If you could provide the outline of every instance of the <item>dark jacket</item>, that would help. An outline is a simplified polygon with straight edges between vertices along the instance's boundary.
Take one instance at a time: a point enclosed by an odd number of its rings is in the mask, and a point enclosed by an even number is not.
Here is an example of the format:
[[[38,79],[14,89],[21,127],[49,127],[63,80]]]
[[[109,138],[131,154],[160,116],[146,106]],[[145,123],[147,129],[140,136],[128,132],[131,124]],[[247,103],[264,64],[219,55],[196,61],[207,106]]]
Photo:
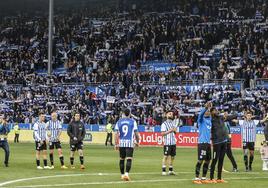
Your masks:
[[[225,142],[227,142],[228,138],[228,131],[224,123],[224,118],[221,116],[214,116],[213,118],[212,116],[212,121],[211,136],[212,144],[219,144]]]
[[[84,124],[80,121],[76,122],[77,121],[72,121],[69,125],[67,131],[67,133],[70,138],[70,143],[75,143],[83,141],[84,138],[86,133]],[[72,138],[76,137],[77,139],[77,141]]]

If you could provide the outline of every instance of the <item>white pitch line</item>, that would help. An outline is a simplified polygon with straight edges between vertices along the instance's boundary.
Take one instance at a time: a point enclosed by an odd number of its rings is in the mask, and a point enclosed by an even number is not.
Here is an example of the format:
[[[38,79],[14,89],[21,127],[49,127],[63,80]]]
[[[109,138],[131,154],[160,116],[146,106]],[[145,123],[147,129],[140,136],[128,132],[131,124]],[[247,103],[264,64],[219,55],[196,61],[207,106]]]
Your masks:
[[[120,176],[120,173],[86,173],[82,174],[65,174],[59,175],[43,176],[27,178],[18,179],[14,180],[7,181],[2,183],[0,183],[0,187],[2,187],[11,184],[26,181],[36,180],[43,179],[55,178],[62,177],[67,177],[84,176],[108,176],[115,175]],[[156,172],[148,172],[146,173],[132,173],[130,174],[137,175],[145,175],[152,174],[150,175],[159,174],[159,175],[162,173]],[[194,172],[176,172],[179,174],[191,174]]]
[[[112,176],[114,175],[119,176],[119,173],[85,173],[81,174],[63,174],[59,175],[43,176],[27,178],[18,179],[14,180],[6,181],[7,182],[0,183],[0,187],[1,187],[12,184],[21,182],[34,180],[45,179],[54,178],[65,177],[69,177],[86,176]],[[132,173],[130,174],[137,175],[150,175],[159,174],[159,175],[162,173],[156,172],[146,172],[144,173]],[[261,174],[261,172],[257,172],[245,173],[241,172],[239,173],[232,173],[235,174]],[[193,174],[193,172],[175,172],[178,174]],[[122,183],[121,180],[120,183]],[[103,182],[102,182],[100,183],[105,183]],[[43,184],[42,186],[44,186]]]
[[[159,180],[155,179],[157,180],[136,180],[127,182],[123,181],[119,181],[101,182],[97,182],[79,183],[61,184],[57,184],[39,185],[21,186],[16,186],[16,188],[31,188],[48,187],[59,187],[72,186],[76,186],[81,185],[79,186],[88,185],[105,185],[118,184],[135,183],[149,183],[164,182],[177,181],[175,182],[182,181],[192,181],[192,179],[167,179]],[[242,177],[240,178],[226,178],[226,180],[241,180],[258,179],[265,179],[268,177]]]

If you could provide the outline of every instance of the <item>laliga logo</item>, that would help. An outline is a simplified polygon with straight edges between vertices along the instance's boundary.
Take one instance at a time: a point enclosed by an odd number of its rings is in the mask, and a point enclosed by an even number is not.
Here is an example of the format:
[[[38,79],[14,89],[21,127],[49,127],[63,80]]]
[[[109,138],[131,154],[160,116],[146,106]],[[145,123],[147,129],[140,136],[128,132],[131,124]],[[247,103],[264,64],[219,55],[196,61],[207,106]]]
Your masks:
[[[149,143],[157,143],[158,145],[162,145],[163,141],[163,140],[162,136],[156,133],[149,135],[142,134],[144,135],[139,135],[140,137],[140,142]]]

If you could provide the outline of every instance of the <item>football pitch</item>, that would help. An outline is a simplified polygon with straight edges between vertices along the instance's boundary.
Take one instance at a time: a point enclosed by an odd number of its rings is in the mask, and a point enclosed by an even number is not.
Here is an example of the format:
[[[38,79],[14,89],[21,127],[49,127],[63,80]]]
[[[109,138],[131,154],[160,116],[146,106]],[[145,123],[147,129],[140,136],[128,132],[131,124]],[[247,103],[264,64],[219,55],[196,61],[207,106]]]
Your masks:
[[[55,169],[51,170],[37,170],[35,160],[35,148],[33,143],[21,143],[17,144],[10,144],[10,149],[11,153],[10,160],[10,167],[6,168],[3,163],[4,153],[1,149],[0,160],[1,160],[0,181],[0,186],[3,187],[63,187],[92,187],[96,188],[111,187],[121,188],[130,187],[146,188],[181,187],[185,188],[190,187],[227,187],[242,188],[263,187],[268,185],[268,172],[261,172],[262,162],[258,151],[256,151],[255,158],[253,165],[253,172],[244,172],[242,150],[234,150],[234,154],[238,164],[239,173],[224,173],[222,177],[229,182],[226,184],[193,185],[192,181],[196,162],[196,148],[177,148],[177,155],[173,169],[177,172],[177,176],[161,176],[161,171],[162,147],[141,147],[135,150],[133,164],[130,175],[132,182],[124,182],[120,180],[120,175],[118,165],[118,152],[111,147],[99,145],[85,145],[84,149],[85,153],[85,163],[86,169],[82,171],[79,168],[79,158],[76,154],[75,161],[76,169],[61,170],[57,152],[54,156]],[[66,166],[69,166],[69,146],[63,143],[63,148]],[[229,159],[225,157],[224,169],[231,171],[231,165]]]

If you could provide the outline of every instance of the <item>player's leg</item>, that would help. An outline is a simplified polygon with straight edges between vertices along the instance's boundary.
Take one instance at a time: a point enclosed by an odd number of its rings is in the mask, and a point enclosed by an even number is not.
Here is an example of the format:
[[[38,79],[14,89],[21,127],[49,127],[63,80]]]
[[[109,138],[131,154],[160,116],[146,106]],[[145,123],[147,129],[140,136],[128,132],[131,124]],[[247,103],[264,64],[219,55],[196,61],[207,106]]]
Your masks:
[[[41,146],[40,142],[36,142],[35,145],[36,143],[36,161],[37,169],[43,169],[40,165],[40,146]]]
[[[222,171],[224,159],[226,151],[226,143],[221,143],[223,144],[220,144],[219,156],[218,165],[218,169],[217,180],[220,180],[217,182],[223,183],[227,181],[222,180]]]
[[[50,169],[50,168],[47,164],[47,149],[46,142],[44,142],[42,146],[43,161],[44,165],[44,169]]]
[[[64,158],[62,150],[61,143],[59,142],[56,143],[56,149],[58,150],[58,154],[60,161],[62,170],[63,169],[66,169],[69,168],[64,165]]]
[[[215,144],[217,145],[213,145],[213,158],[210,169],[210,180],[214,180],[214,175],[215,167],[219,158],[219,154],[220,150],[219,152],[220,149],[219,144]]]
[[[71,169],[75,169],[74,164],[74,156],[76,149],[76,145],[71,143],[70,144],[70,161]]]
[[[43,169],[40,165],[40,151],[36,150],[36,159],[37,169]]]
[[[243,148],[244,162],[246,171],[250,170],[248,168],[248,144],[245,142],[243,142]]]
[[[75,169],[74,164],[74,157],[75,151],[72,151],[71,149],[70,154],[70,160],[71,168],[74,169]]]
[[[54,167],[54,143],[53,142],[49,142],[49,148],[50,152],[49,155],[51,166],[53,169]]]
[[[8,167],[9,159],[10,152],[8,143],[6,140],[3,144],[3,148],[5,152],[5,159],[4,163],[6,167]]]
[[[265,166],[264,170],[267,171],[268,171],[268,160],[266,160],[268,159],[264,160]]]
[[[205,161],[203,165],[203,168],[202,179],[206,179],[208,168],[209,170],[209,166],[211,159],[211,146],[210,144],[206,144],[206,149],[205,158],[204,156]]]
[[[250,155],[249,160],[249,171],[252,171],[252,165],[254,158],[254,150],[249,150]]]
[[[126,160],[127,160],[126,164],[126,168],[125,179],[126,181],[130,181],[129,174],[130,170],[131,170],[133,155],[133,150],[134,152],[133,148],[126,148]]]
[[[79,152],[80,165],[80,169],[83,169],[81,170],[85,169],[84,162],[84,157],[83,148],[83,144],[84,143],[80,142],[77,144],[78,154]]]
[[[173,164],[175,159],[176,153],[176,145],[172,145],[170,149],[171,149],[169,161],[169,173],[167,174],[172,175],[176,175],[173,169]]]
[[[169,149],[170,150],[169,146],[164,146],[163,149],[164,151],[164,155],[162,161],[162,175],[166,175],[166,169],[168,158],[170,156],[169,152],[170,153]]]
[[[198,144],[197,151],[198,149],[198,160],[195,167],[195,178],[194,183],[198,184],[202,183],[200,181],[200,176],[199,178],[200,174],[200,170],[203,162],[202,149],[202,144]]]
[[[120,159],[119,162],[119,166],[121,174],[121,179],[124,179],[125,171],[125,164],[126,152],[126,148],[120,147],[119,148],[119,155]]]
[[[110,137],[110,145],[113,146],[112,140],[113,134],[111,133],[109,133]]]
[[[267,161],[263,160],[262,170],[264,171],[266,168],[266,162]]]
[[[107,144],[109,137],[109,133],[107,132],[105,144],[106,147],[107,145]]]
[[[195,167],[195,180],[194,178],[193,183],[198,184],[202,184],[201,181],[200,176],[200,172],[201,166],[203,162],[203,160],[198,160]]]
[[[227,143],[227,146],[226,153],[232,164],[233,168],[233,172],[237,172],[237,164],[232,153],[231,144],[231,142]]]
[[[85,169],[84,162],[84,158],[83,149],[78,149],[79,156],[80,162],[80,169],[83,169],[81,170]]]

